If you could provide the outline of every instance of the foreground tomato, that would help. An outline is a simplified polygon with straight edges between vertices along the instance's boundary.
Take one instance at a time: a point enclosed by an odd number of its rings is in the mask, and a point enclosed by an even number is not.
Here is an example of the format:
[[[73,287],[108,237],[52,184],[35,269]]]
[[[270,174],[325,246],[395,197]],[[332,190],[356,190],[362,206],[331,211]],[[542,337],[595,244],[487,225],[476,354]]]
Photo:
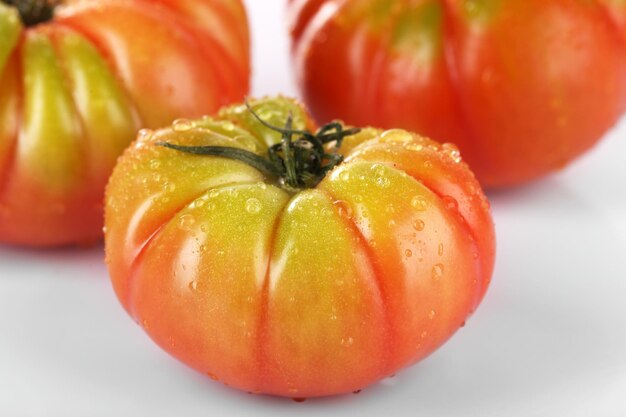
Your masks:
[[[621,0],[313,0],[290,0],[294,56],[304,96],[314,115],[322,122],[338,116],[349,123],[404,128],[457,144],[485,187],[502,187],[529,181],[561,167],[591,147],[616,121],[626,106],[626,2]]]
[[[494,233],[487,200],[455,147],[437,143],[401,130],[347,130],[340,124],[324,127],[314,136],[302,130],[314,127],[303,109],[289,99],[264,99],[251,104],[258,119],[244,105],[223,109],[217,118],[176,122],[172,128],[142,132],[137,142],[121,158],[108,185],[106,201],[106,248],[108,265],[116,293],[128,312],[162,348],[196,369],[227,384],[247,391],[295,397],[321,396],[354,391],[419,360],[435,350],[460,327],[481,301],[490,280],[494,258]],[[276,126],[288,124],[283,136],[260,121]],[[343,162],[332,144],[342,139]]]
[[[157,127],[183,115],[198,117],[216,110],[227,102],[240,101],[247,92],[249,75],[247,25],[241,0],[63,0],[54,10],[43,0],[0,0],[0,241],[33,246],[43,246],[90,242],[101,238],[104,187],[117,157],[132,140],[140,127]]]

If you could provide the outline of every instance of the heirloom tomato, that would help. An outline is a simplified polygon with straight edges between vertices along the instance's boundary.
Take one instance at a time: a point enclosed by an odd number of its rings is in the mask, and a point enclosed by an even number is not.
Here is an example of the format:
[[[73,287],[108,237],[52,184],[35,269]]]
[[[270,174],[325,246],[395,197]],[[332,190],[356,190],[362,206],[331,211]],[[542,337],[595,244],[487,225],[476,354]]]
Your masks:
[[[106,196],[106,245],[107,261],[115,291],[126,310],[164,350],[199,371],[241,390],[300,398],[352,392],[420,360],[444,343],[478,306],[490,281],[494,259],[494,232],[489,206],[481,188],[453,145],[442,145],[403,130],[352,129],[335,122],[317,130],[301,106],[286,98],[254,100],[248,108],[242,105],[222,109],[217,117],[193,121],[179,120],[170,128],[144,132],[122,156],[108,184]]]
[[[247,22],[242,3],[238,0],[0,0],[0,242],[34,246],[46,246],[89,243],[101,238],[104,187],[117,158],[142,127],[157,127],[183,115],[196,117],[215,111],[227,103],[240,101],[247,93],[249,75]]]
[[[290,0],[289,11],[293,42],[293,55],[305,100],[319,122],[338,117],[352,124],[385,127],[401,127],[458,145],[484,187],[503,187],[530,181],[562,167],[587,150],[616,122],[626,106],[626,1],[619,0]]]

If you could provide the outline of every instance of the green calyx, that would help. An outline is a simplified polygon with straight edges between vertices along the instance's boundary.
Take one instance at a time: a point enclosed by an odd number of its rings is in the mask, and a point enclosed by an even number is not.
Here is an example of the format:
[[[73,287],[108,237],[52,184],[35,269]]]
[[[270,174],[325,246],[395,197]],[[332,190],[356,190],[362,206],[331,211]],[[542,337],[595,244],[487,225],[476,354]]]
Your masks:
[[[157,143],[157,145],[187,153],[197,155],[225,157],[243,162],[257,169],[269,177],[276,178],[278,182],[284,189],[293,192],[306,188],[313,188],[325,177],[328,172],[343,161],[343,155],[338,153],[344,138],[358,133],[360,129],[353,128],[347,129],[340,123],[336,122],[330,123],[322,127],[314,134],[308,131],[293,129],[293,116],[289,114],[284,128],[274,126],[261,119],[246,102],[247,109],[262,125],[282,134],[281,142],[269,147],[267,156],[262,156],[252,152],[238,148],[219,146],[185,146],[164,142]]]
[[[0,2],[4,3],[17,9],[20,15],[22,23],[26,26],[32,26],[52,20],[55,7],[59,4],[60,0],[0,0]]]

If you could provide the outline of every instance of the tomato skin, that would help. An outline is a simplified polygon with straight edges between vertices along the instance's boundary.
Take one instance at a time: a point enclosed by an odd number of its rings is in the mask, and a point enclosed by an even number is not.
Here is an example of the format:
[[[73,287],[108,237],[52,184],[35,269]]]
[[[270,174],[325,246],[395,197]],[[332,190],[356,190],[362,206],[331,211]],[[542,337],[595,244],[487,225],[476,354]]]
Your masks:
[[[121,157],[106,189],[106,254],[113,286],[124,308],[164,350],[205,375],[245,391],[291,397],[325,396],[358,390],[424,358],[447,340],[479,305],[491,279],[495,253],[494,229],[487,200],[454,146],[439,144],[402,130],[383,131],[369,128],[345,139],[341,152],[347,157],[314,188],[290,193],[245,163],[224,158],[192,155],[159,146],[160,141],[186,146],[230,146],[265,155],[267,147],[279,142],[280,135],[254,121],[243,105],[223,109],[218,117],[186,122],[143,134]],[[291,99],[252,100],[252,107],[265,120],[280,127],[292,113],[295,129],[315,128],[306,111]]]
[[[384,0],[348,1],[320,0],[292,1],[289,7],[293,44],[293,56],[302,92],[316,119],[323,123],[336,116],[351,124],[378,126],[384,128],[401,127],[458,145],[483,186],[494,188],[514,185],[534,180],[564,166],[593,146],[617,120],[626,107],[626,7],[624,2],[612,0],[577,1],[573,0],[523,0],[503,1],[430,0],[389,2]]]
[[[240,0],[184,0],[132,1],[104,0],[92,1],[74,0],[57,7],[52,21],[29,27],[23,26],[15,8],[0,4],[0,161],[0,242],[38,247],[91,243],[102,238],[103,198],[104,188],[116,160],[140,128],[157,127],[183,116],[196,117],[212,113],[225,104],[242,100],[249,88],[249,51],[246,15]]]

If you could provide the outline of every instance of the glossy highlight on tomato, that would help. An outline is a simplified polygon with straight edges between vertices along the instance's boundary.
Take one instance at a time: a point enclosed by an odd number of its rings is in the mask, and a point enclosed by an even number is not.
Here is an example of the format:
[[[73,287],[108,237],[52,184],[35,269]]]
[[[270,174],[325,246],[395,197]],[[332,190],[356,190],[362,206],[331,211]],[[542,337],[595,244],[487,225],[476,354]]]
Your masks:
[[[618,119],[626,107],[626,1],[615,0],[289,0],[289,17],[293,41],[293,56],[305,101],[318,121],[323,122],[337,117],[356,125],[372,125],[385,128],[400,127],[458,145],[484,187],[505,187],[534,180],[563,167],[593,146]]]
[[[52,2],[39,0],[0,0],[0,242],[31,246],[52,246],[89,243],[102,238],[103,199],[104,187],[117,158],[143,127],[158,127],[182,116],[195,117],[214,112],[225,104],[241,101],[249,89],[249,45],[246,15],[241,0],[69,0]]]
[[[297,170],[319,165],[302,133],[295,133],[292,141],[269,126],[290,128],[289,132],[317,131],[311,119],[299,103],[283,97],[250,101],[251,112],[243,104],[222,109],[216,117],[178,121],[168,128],[144,132],[119,160],[106,192],[106,260],[116,294],[126,310],[159,346],[189,366],[228,385],[251,392],[301,398],[354,392],[422,359],[446,341],[479,305],[490,282],[494,260],[494,229],[487,199],[454,145],[438,143],[403,130],[349,129],[340,124],[320,130],[316,137],[346,135],[338,151],[327,142],[325,161],[335,168],[316,179],[302,170],[296,177],[311,184],[299,189],[246,163],[227,157],[193,154],[172,147],[200,152],[228,148],[250,159],[267,157],[269,149],[278,150],[275,166],[287,166],[286,154],[303,155]],[[285,152],[285,143],[299,145]]]

